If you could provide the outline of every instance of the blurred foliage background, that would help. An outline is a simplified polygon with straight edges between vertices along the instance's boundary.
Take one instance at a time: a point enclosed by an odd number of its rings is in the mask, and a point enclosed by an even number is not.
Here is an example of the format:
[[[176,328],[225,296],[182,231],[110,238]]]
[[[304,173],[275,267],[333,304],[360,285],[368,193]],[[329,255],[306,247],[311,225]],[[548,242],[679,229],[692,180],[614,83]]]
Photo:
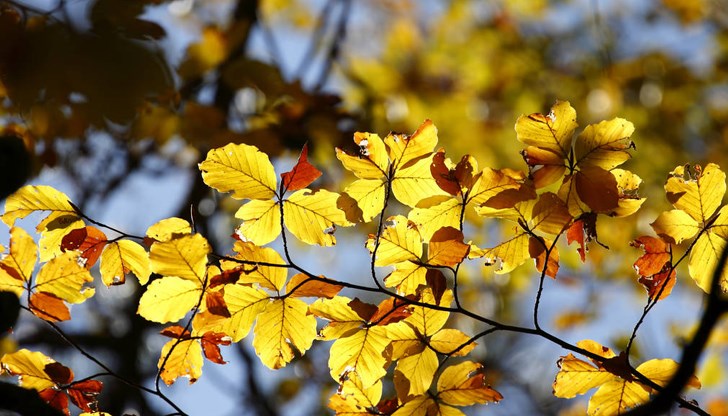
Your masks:
[[[587,265],[580,265],[573,248],[562,248],[563,270],[555,289],[572,297],[552,312],[554,328],[569,337],[585,325],[592,339],[602,334],[618,347],[635,322],[603,320],[604,305],[594,300],[604,284],[616,285],[622,296],[643,295],[630,266],[639,253],[627,242],[650,231],[648,225],[667,205],[662,187],[667,173],[679,164],[715,162],[728,167],[728,3],[721,0],[604,1],[588,0],[447,1],[443,0],[1,0],[0,5],[0,199],[36,176],[61,178],[74,202],[93,218],[115,218],[107,201],[119,196],[134,200],[127,184],[132,178],[153,179],[173,172],[185,186],[172,212],[159,212],[157,217],[194,215],[198,231],[222,236],[216,249],[224,253],[233,222],[223,219],[238,207],[211,194],[201,181],[196,166],[209,149],[233,142],[253,144],[274,156],[294,157],[308,141],[317,165],[329,171],[328,187],[336,187],[343,174],[334,157],[333,146],[350,147],[353,131],[412,132],[427,117],[439,128],[440,142],[454,161],[466,153],[474,155],[482,167],[525,169],[512,126],[520,114],[547,111],[556,99],[568,100],[577,110],[579,126],[618,116],[634,122],[637,151],[626,167],[644,179],[640,194],[649,198],[640,212],[628,221],[602,221],[597,228],[609,251],[594,246]],[[154,376],[157,350],[146,346],[159,329],[134,316],[138,290],[97,301],[93,325],[73,327],[78,342],[114,364],[128,379],[143,382]],[[550,350],[536,366],[525,355],[535,340],[506,334],[482,340],[481,354],[493,382],[508,386],[505,394],[524,399],[492,410],[503,414],[581,412],[549,394],[558,350]],[[252,369],[257,360],[243,343],[232,355],[248,365],[247,376],[226,387],[232,400],[251,414],[289,414],[290,404],[301,402],[302,392],[318,392],[302,414],[322,414],[330,389],[325,363],[326,348],[299,363],[295,369],[264,383],[270,373]],[[484,314],[516,322],[530,322],[534,270],[524,267],[511,276],[498,276],[476,265],[470,270],[468,301]],[[138,391],[110,380],[102,397],[102,407],[113,414],[161,412]],[[16,333],[15,342],[68,354],[65,342],[40,325]],[[727,328],[717,336],[706,361],[711,382],[725,393],[724,358]],[[479,243],[489,244],[509,231],[477,223]],[[676,349],[690,328],[662,326],[661,335]],[[690,297],[691,318],[700,311],[700,296],[688,278],[678,283]],[[136,210],[154,211],[154,201],[138,200]],[[674,350],[654,348],[638,343],[644,355]],[[550,374],[538,381],[520,365]],[[720,407],[719,394],[700,399]]]

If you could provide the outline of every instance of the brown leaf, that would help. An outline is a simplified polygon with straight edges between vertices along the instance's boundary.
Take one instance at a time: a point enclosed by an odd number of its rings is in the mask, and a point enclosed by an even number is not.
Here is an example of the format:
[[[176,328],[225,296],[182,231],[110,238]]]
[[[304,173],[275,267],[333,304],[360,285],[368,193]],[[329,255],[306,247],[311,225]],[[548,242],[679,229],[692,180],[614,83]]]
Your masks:
[[[308,162],[307,157],[308,150],[307,148],[307,144],[304,144],[297,163],[291,171],[281,174],[282,182],[282,186],[285,191],[293,191],[305,188],[322,175],[322,172]]]
[[[450,170],[445,163],[445,153],[444,149],[440,149],[434,154],[430,169],[431,173],[437,184],[442,190],[454,196],[458,195],[461,191],[461,187],[455,175],[455,172]]]
[[[536,267],[539,272],[544,272],[544,265],[546,268],[545,274],[551,278],[555,279],[559,269],[559,256],[558,249],[554,246],[547,260],[546,255],[547,252],[546,247],[551,245],[551,243],[539,237],[538,241],[535,237],[530,237],[529,242],[529,254],[536,262]]]
[[[638,280],[646,289],[651,300],[658,296],[657,300],[661,300],[669,296],[676,282],[676,271],[668,261],[665,265],[662,271],[650,276],[641,276]]]
[[[462,261],[467,255],[470,249],[469,245],[462,242],[464,237],[461,231],[449,226],[438,229],[432,236],[429,243],[428,256],[428,264],[453,267]]]
[[[629,381],[633,381],[634,377],[632,376],[630,367],[628,361],[628,357],[623,350],[619,355],[608,359],[602,362],[601,367],[602,367],[609,372],[625,380]]]
[[[300,273],[295,275],[294,275],[286,285],[286,292],[295,297],[322,297],[331,299],[343,289],[343,286],[325,281],[314,280],[310,280],[307,275]],[[319,276],[320,278],[328,280],[323,276]]]
[[[228,318],[232,316],[231,315],[226,304],[224,300],[224,293],[221,291],[214,292],[207,292],[205,300],[208,311],[212,314]]]
[[[29,305],[31,312],[40,318],[50,322],[57,322],[70,320],[70,311],[62,299],[59,298],[52,294],[41,292],[36,292],[31,294],[29,302]]]
[[[368,303],[362,302],[359,298],[355,298],[349,302],[348,301],[348,306],[357,313],[357,314],[363,321],[370,322],[370,320],[377,312],[378,308],[374,305]]]
[[[426,281],[427,285],[431,290],[436,303],[439,305],[442,297],[444,293],[447,289],[447,281],[443,273],[438,269],[428,269],[426,273]]]
[[[60,385],[64,385],[69,383],[74,379],[74,375],[71,369],[57,362],[51,362],[53,363],[46,364],[43,370],[50,378],[53,382]]]
[[[380,303],[376,312],[370,319],[369,322],[375,322],[381,326],[401,321],[411,315],[411,311],[408,304],[400,300],[393,297],[389,297]]]
[[[218,364],[226,364],[222,357],[219,345],[229,345],[231,341],[230,337],[223,333],[207,332],[202,337],[200,340],[203,350],[203,352],[206,358],[211,361]]]
[[[81,252],[81,256],[86,260],[85,266],[88,270],[96,263],[101,254],[103,249],[107,242],[107,238],[104,233],[97,228],[92,226],[87,226],[83,228],[73,230],[63,237],[61,244],[61,250],[64,251],[76,250]]]
[[[575,175],[575,185],[577,193],[580,199],[594,212],[607,213],[613,211],[619,204],[619,192],[616,179],[613,174],[599,167],[593,166],[582,167]]]
[[[103,383],[97,380],[86,380],[77,383],[73,383],[67,390],[67,393],[73,403],[85,412],[92,412],[96,411],[98,406],[96,405],[98,398],[97,398],[103,387]]]
[[[587,212],[578,217],[572,224],[567,231],[567,242],[569,245],[573,242],[577,242],[580,247],[576,250],[579,252],[582,262],[585,262],[585,257],[588,250],[588,243],[594,241],[606,248],[608,248],[600,243],[597,238],[596,227],[597,214],[592,212]]]

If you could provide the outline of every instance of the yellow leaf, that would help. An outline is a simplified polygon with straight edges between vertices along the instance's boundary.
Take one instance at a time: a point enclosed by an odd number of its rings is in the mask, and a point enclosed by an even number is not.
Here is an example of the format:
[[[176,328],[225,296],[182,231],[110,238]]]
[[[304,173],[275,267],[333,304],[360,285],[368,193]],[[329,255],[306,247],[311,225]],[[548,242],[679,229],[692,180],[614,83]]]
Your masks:
[[[726,175],[716,164],[710,163],[701,171],[697,166],[697,172],[692,172],[684,166],[679,166],[671,173],[665,185],[667,197],[674,207],[687,213],[695,220],[699,222],[706,222],[719,207],[726,192]]]
[[[468,193],[468,198],[467,203],[477,205],[481,205],[500,193],[512,189],[517,189],[521,186],[514,177],[509,175],[505,171],[488,168],[485,168],[478,176],[470,191]]]
[[[330,373],[333,379],[337,380],[344,374],[350,371],[356,371],[360,377],[364,388],[370,387],[386,374],[385,366],[387,359],[382,355],[389,342],[385,327],[373,326],[355,332],[351,335],[337,339],[331,347],[329,358]]]
[[[467,361],[446,368],[441,374],[437,382],[438,398],[448,404],[458,406],[469,406],[475,404],[481,404],[491,402],[498,402],[503,398],[500,393],[485,384],[485,378],[482,372],[482,365],[474,362]]]
[[[431,336],[441,329],[445,324],[449,318],[450,312],[422,306],[413,306],[411,315],[404,320],[412,325],[419,333],[425,336]],[[452,291],[446,290],[442,295],[438,306],[449,307],[453,299]],[[431,289],[427,288],[422,293],[422,302],[432,304],[436,304]]]
[[[36,229],[42,234],[38,243],[40,253],[39,258],[40,262],[46,262],[62,253],[61,246],[63,238],[72,230],[83,228],[85,225],[84,221],[75,215],[62,215],[57,217],[52,221],[43,220]]]
[[[330,299],[320,299],[310,305],[309,310],[314,315],[330,321],[328,325],[321,330],[321,337],[325,340],[331,340],[336,339],[361,326],[364,322],[362,318],[349,306],[351,299],[343,296],[336,296]]]
[[[166,242],[171,240],[191,233],[191,226],[187,220],[175,217],[171,217],[159,221],[147,229],[146,236],[158,242]]]
[[[384,140],[390,160],[396,169],[400,169],[406,166],[411,162],[422,157],[431,154],[438,141],[437,129],[430,120],[425,120],[414,133],[410,136],[399,134],[389,134]]]
[[[144,285],[148,282],[151,271],[149,256],[142,246],[130,240],[121,240],[107,244],[101,255],[101,260],[100,271],[103,281],[107,286],[124,283],[126,274],[131,272],[136,276],[140,284]]]
[[[711,290],[710,289],[714,271],[718,264],[718,260],[722,252],[727,245],[726,240],[711,232],[707,232],[700,237],[692,248],[689,259],[688,268],[690,275],[698,286],[707,293]],[[719,281],[719,287],[723,292],[728,291],[728,267],[723,268]]]
[[[568,398],[572,398],[578,395],[584,394],[589,390],[599,386],[613,379],[614,375],[585,361],[577,358],[570,353],[560,359],[558,364],[560,369],[553,384],[553,389],[555,397]]]
[[[439,204],[426,208],[414,208],[408,213],[408,218],[416,224],[419,231],[425,241],[429,241],[434,233],[442,227],[447,227],[460,228],[460,222],[462,207],[462,203],[455,198],[450,198]]]
[[[650,224],[657,235],[661,236],[669,242],[676,244],[680,244],[683,240],[693,238],[700,230],[700,224],[688,214],[684,211],[680,210],[671,210],[661,213],[655,221]]]
[[[582,166],[597,166],[606,170],[610,170],[620,165],[630,158],[630,154],[625,150],[635,146],[630,138],[634,131],[634,124],[622,118],[616,118],[611,120],[589,125],[579,134],[574,147],[576,163]]]
[[[78,264],[78,252],[66,252],[60,256],[52,259],[41,268],[36,277],[34,286],[34,290],[50,293],[70,303],[81,303],[95,294],[94,288],[84,288],[85,284],[94,281],[90,273],[86,268]]]
[[[367,388],[363,388],[361,381],[355,372],[351,372],[346,375],[337,392],[329,399],[329,408],[336,411],[336,415],[342,415],[371,414],[370,409],[375,408],[381,399],[382,393],[382,383],[378,382]]]
[[[449,413],[442,412],[437,403],[433,399],[428,396],[418,396],[409,401],[395,411],[391,416],[429,416],[433,414],[439,416],[460,416],[464,413],[459,412],[452,415]],[[434,411],[429,410],[434,408]]]
[[[308,314],[308,305],[299,299],[291,298],[277,299],[267,305],[264,311],[259,314],[255,329],[255,336],[253,345],[262,362],[271,369],[278,369],[287,365],[294,357],[296,353],[303,355],[311,346],[316,335],[316,320],[314,316]]]
[[[284,203],[283,207],[285,224],[287,229],[300,240],[309,244],[317,244],[323,246],[332,246],[337,242],[333,235],[337,226],[348,226],[353,224],[348,222],[343,211],[337,207],[337,200],[340,194],[324,190],[312,191],[308,189],[303,189],[293,193]]]
[[[269,302],[269,295],[263,290],[247,286],[239,285],[229,285],[225,288],[224,299],[231,317],[220,316],[207,312],[196,314],[193,324],[196,330],[201,333],[208,332],[221,332],[226,334],[232,338],[232,342],[238,342],[242,339],[247,336],[259,313],[261,313]]]
[[[410,165],[402,165],[396,170],[392,179],[391,186],[392,192],[397,200],[410,207],[425,206],[429,206],[441,202],[450,196],[438,186],[430,170],[430,166],[432,162],[432,155],[425,158],[421,159]]]
[[[496,264],[499,259],[500,264],[494,273],[503,274],[511,272],[517,267],[524,263],[530,256],[528,248],[528,244],[530,236],[526,233],[522,233],[517,236],[508,240],[493,248],[481,250],[471,250],[471,258],[476,257],[484,257],[486,266]]]
[[[186,339],[178,342],[178,339],[172,339],[163,346],[158,364],[158,368],[162,370],[160,374],[161,379],[168,385],[172,384],[180,377],[188,377],[190,384],[194,383],[202,374],[203,361],[201,343],[195,339]],[[169,358],[164,361],[169,353]]]
[[[197,303],[201,295],[202,288],[200,282],[190,280],[175,276],[167,276],[152,281],[140,299],[137,313],[141,316],[150,321],[161,323],[174,322],[178,321],[184,317]]]
[[[409,381],[409,395],[420,395],[425,393],[429,388],[432,382],[439,363],[436,353],[429,348],[425,348],[419,353],[410,355],[399,360],[397,364],[396,370],[403,374]]]
[[[517,119],[515,127],[517,135],[517,139],[526,145],[533,146],[548,150],[557,154],[563,159],[570,151],[574,132],[578,125],[576,122],[576,111],[570,106],[569,102],[563,101],[558,101],[551,107],[551,112],[547,115],[536,113],[527,116],[522,115]]]
[[[354,200],[361,211],[362,222],[369,222],[383,210],[385,199],[385,181],[374,179],[360,179],[355,181],[345,188],[344,192]]]
[[[215,149],[209,151],[207,157],[199,166],[205,183],[209,186],[221,192],[232,192],[232,197],[236,199],[270,199],[275,195],[276,183],[276,177],[274,169],[267,155],[254,146],[243,144],[235,144],[231,143],[223,147]]]
[[[211,249],[206,239],[200,234],[186,235],[164,242],[159,242],[152,244],[150,251],[151,270],[156,273],[166,276],[174,276],[192,281],[199,287],[204,280],[206,271],[207,259],[207,255]]]
[[[641,206],[645,202],[646,198],[639,198],[637,195],[637,191],[642,181],[640,177],[632,172],[620,169],[614,169],[610,171],[614,176],[617,182],[617,186],[620,198],[618,203],[618,207],[614,209],[612,215],[619,217],[623,217],[628,216],[636,212]]]
[[[273,200],[253,200],[241,206],[235,214],[235,217],[244,221],[236,231],[241,237],[260,246],[267,244],[274,240],[281,232],[281,217],[279,203]]]
[[[46,223],[51,222],[62,216],[72,216],[78,218],[77,214],[66,195],[49,186],[42,185],[36,186],[28,185],[21,188],[6,199],[4,213],[0,218],[6,224],[10,227],[14,225],[16,219],[23,218],[36,211],[51,211],[45,221]]]
[[[341,161],[345,168],[361,179],[380,179],[388,173],[388,168],[389,162],[383,140],[377,134],[356,132],[353,139],[360,149],[359,155],[350,155],[336,147],[336,156]]]
[[[44,370],[46,365],[57,362],[46,356],[40,352],[32,352],[26,349],[22,349],[16,352],[4,355],[0,360],[3,372],[13,375],[19,376],[19,385],[25,388],[41,391],[56,386],[51,378]]]
[[[229,48],[227,39],[224,33],[219,29],[213,26],[209,26],[204,28],[201,34],[199,42],[190,44],[186,51],[186,59],[180,64],[179,73],[183,78],[192,78],[202,76],[208,71],[218,66],[227,57]]]
[[[391,342],[391,360],[398,360],[406,355],[411,351],[421,352],[422,348],[422,341],[419,334],[415,331],[413,326],[404,321],[402,321],[385,326],[387,332],[387,336]]]
[[[418,261],[422,255],[422,243],[420,235],[414,223],[400,215],[387,218],[387,226],[382,233],[379,239],[379,246],[377,250],[375,262],[375,266],[384,266],[407,261]],[[371,234],[367,242],[367,247],[373,254],[375,247],[375,238]]]
[[[384,281],[386,287],[396,287],[400,293],[412,294],[415,293],[418,287],[426,284],[426,279],[427,267],[407,261],[403,262],[394,264],[395,270],[386,277]]]
[[[468,343],[471,338],[460,330],[454,329],[444,328],[432,335],[429,344],[436,352],[443,354],[457,356],[465,356],[474,349],[477,343],[473,342]]]
[[[257,264],[254,266],[246,266],[246,270],[250,268],[251,272],[244,272],[241,276],[238,282],[243,284],[256,283],[265,288],[275,291],[280,292],[286,283],[287,271],[286,267],[275,267]],[[265,248],[259,247],[252,243],[238,241],[234,244],[233,249],[237,254],[234,258],[250,262],[286,265],[279,253],[271,248]]]
[[[462,262],[469,252],[470,245],[463,243],[463,233],[457,229],[450,227],[444,227],[434,233],[428,244],[427,262],[429,265],[454,267],[458,264]]]
[[[592,416],[605,416],[618,415],[624,413],[629,409],[649,401],[649,394],[640,384],[629,382],[613,376],[612,380],[605,383],[598,389],[589,401],[587,415]]]
[[[18,227],[12,227],[10,230],[10,243],[9,252],[0,262],[0,290],[12,292],[21,297],[26,285],[30,280],[37,260],[37,248],[34,241],[30,235],[22,229]]]

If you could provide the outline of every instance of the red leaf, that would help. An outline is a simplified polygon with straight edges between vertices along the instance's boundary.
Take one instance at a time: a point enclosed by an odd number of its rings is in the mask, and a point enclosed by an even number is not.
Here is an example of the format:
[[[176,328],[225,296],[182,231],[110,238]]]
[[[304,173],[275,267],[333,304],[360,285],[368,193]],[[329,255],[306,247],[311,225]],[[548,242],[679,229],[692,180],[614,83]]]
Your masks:
[[[184,339],[190,339],[191,335],[189,331],[180,326],[174,325],[176,326],[171,326],[166,328],[161,331],[160,330],[160,334],[171,338]]]
[[[65,415],[70,416],[70,412],[68,408],[68,398],[64,391],[53,389],[55,388],[49,388],[43,390],[39,392],[39,396],[46,402],[51,406],[59,410],[65,414]]]
[[[219,292],[210,292],[206,293],[206,302],[207,310],[212,314],[228,318],[232,316],[231,315],[224,300],[224,296],[223,292],[217,291]]]
[[[96,263],[104,247],[107,242],[107,238],[104,233],[95,227],[91,226],[87,226],[83,228],[73,230],[63,237],[61,245],[61,251],[77,250],[81,252],[81,257],[86,259],[85,268],[90,269]]]
[[[661,272],[665,266],[670,260],[671,256],[670,249],[670,245],[661,239],[649,236],[643,236],[636,239],[629,244],[632,246],[644,249],[645,254],[636,261],[633,266],[639,275],[645,277],[651,276]]]
[[[103,387],[103,383],[96,380],[86,380],[74,384],[67,389],[67,393],[73,403],[85,412],[93,412],[97,411],[97,397],[100,393]]]
[[[431,173],[437,184],[442,190],[454,196],[458,195],[461,191],[460,184],[455,176],[455,172],[451,171],[445,164],[445,153],[444,149],[440,149],[434,154],[430,169]]]
[[[74,377],[73,373],[71,369],[57,362],[53,362],[45,365],[44,371],[51,379],[55,383],[59,385],[63,385],[68,384],[72,381]]]
[[[31,294],[29,302],[29,306],[32,313],[44,320],[51,322],[57,322],[70,320],[70,312],[64,301],[52,294],[41,292],[36,292]]]
[[[472,187],[474,181],[473,172],[474,168],[469,155],[464,155],[458,163],[455,168],[453,174],[458,183],[461,188],[465,187],[469,189]]]
[[[282,186],[285,191],[293,191],[305,188],[322,175],[322,172],[308,162],[307,157],[308,150],[307,148],[307,144],[304,144],[297,163],[291,171],[281,174],[282,182]]]

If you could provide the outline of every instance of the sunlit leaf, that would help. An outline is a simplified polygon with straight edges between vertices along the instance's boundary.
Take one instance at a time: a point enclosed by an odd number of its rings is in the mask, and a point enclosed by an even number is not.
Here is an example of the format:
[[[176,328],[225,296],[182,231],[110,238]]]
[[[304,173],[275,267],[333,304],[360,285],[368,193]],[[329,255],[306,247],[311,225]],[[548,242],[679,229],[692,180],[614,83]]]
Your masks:
[[[314,181],[321,176],[322,172],[308,162],[307,156],[308,154],[308,149],[307,144],[304,144],[301,152],[298,161],[291,171],[281,174],[282,182],[282,189],[286,191],[296,191],[307,187]]]
[[[45,221],[47,223],[51,222],[60,217],[65,215],[78,217],[76,211],[65,194],[49,186],[41,185],[38,186],[28,185],[23,187],[6,199],[4,213],[0,218],[6,224],[10,227],[14,225],[16,219],[23,218],[36,211],[51,211]]]
[[[274,169],[267,155],[254,146],[243,144],[235,144],[231,143],[221,148],[210,150],[205,160],[199,166],[204,180],[207,185],[221,192],[232,192],[232,197],[236,199],[270,199],[275,195],[276,183],[276,177]]]
[[[151,270],[156,273],[166,276],[174,276],[196,282],[198,287],[203,282],[206,271],[207,259],[207,255],[211,249],[206,239],[201,234],[194,234],[192,235],[187,235],[164,242],[158,242],[152,245],[150,252]]]
[[[87,226],[83,228],[73,230],[64,236],[61,243],[61,251],[76,250],[80,252],[80,257],[85,259],[85,266],[90,269],[96,263],[102,252],[107,242],[106,236],[102,231],[95,227],[91,226]]]
[[[330,283],[325,277],[319,276],[323,280],[314,280],[302,273],[300,273],[293,276],[286,285],[286,292],[292,296],[299,297],[314,297],[331,299],[343,289],[343,286],[334,283]]]
[[[272,200],[252,200],[241,206],[235,214],[235,217],[244,221],[236,231],[241,237],[258,245],[264,245],[269,243],[275,239],[281,232],[281,216],[279,202]]]
[[[285,224],[287,229],[300,240],[309,244],[317,244],[323,246],[331,246],[336,243],[336,239],[333,235],[337,226],[347,226],[351,225],[346,218],[345,213],[337,207],[337,200],[340,194],[324,190],[313,191],[306,189],[302,189],[292,194],[284,203],[283,207]]]
[[[37,248],[34,241],[30,235],[22,229],[18,227],[12,227],[10,230],[10,243],[9,252],[0,262],[0,290],[11,291],[20,297],[23,292],[25,287],[30,281],[37,259]]]
[[[441,374],[437,381],[438,398],[448,404],[459,406],[469,406],[477,403],[481,404],[500,401],[503,397],[501,394],[486,384],[482,365],[471,361],[467,361],[446,368]]]
[[[193,322],[194,326],[198,331],[205,332],[215,332],[224,333],[231,337],[233,342],[238,342],[242,339],[247,336],[258,315],[264,310],[269,301],[269,295],[263,290],[247,286],[237,285],[230,285],[225,289],[224,300],[230,315],[229,317],[225,317],[207,312],[198,313]]]
[[[4,355],[0,360],[3,372],[13,375],[19,376],[19,384],[23,387],[40,391],[52,387],[56,384],[52,379],[44,370],[47,365],[56,362],[40,352],[32,352],[26,349],[20,349],[19,351]]]
[[[152,281],[140,299],[137,313],[146,319],[155,322],[162,323],[179,321],[196,305],[200,298],[202,289],[200,283],[198,282],[174,276],[166,276],[166,277]]]
[[[175,217],[163,219],[148,228],[146,232],[147,237],[155,241],[162,242],[166,242],[172,239],[180,237],[191,233],[191,226],[189,222],[183,219]]]
[[[202,356],[202,348],[199,342],[194,339],[184,339],[180,341],[176,339],[172,339],[165,344],[162,348],[158,366],[161,370],[160,375],[161,379],[168,385],[172,384],[180,377],[187,377],[190,384],[194,383],[202,374],[202,367],[204,363]]]
[[[360,376],[364,388],[370,387],[386,374],[385,364],[387,359],[382,355],[390,341],[387,337],[385,328],[380,326],[373,326],[356,332],[349,336],[340,338],[335,341],[330,350],[329,361],[330,375],[336,380],[349,371],[356,371]]]
[[[138,279],[140,284],[144,285],[148,282],[151,271],[151,266],[148,254],[141,245],[130,240],[121,240],[107,244],[101,255],[101,262],[100,271],[103,281],[107,286],[121,284],[125,283],[125,277],[127,273],[133,273]]]
[[[266,306],[264,311],[260,313],[254,330],[255,334],[253,345],[262,362],[271,369],[278,369],[284,367],[293,359],[296,354],[304,354],[311,346],[316,335],[316,320],[314,316],[308,314],[308,305],[299,299],[291,298],[274,300]]]
[[[253,263],[255,266],[247,266],[250,270],[243,273],[239,281],[241,283],[256,283],[263,287],[271,290],[281,292],[286,282],[287,274],[287,269],[283,267],[268,266],[274,264],[286,265],[280,254],[271,248],[262,248],[248,242],[242,242],[238,241],[234,244],[233,249],[236,253],[235,258],[244,261]]]
[[[406,261],[418,261],[422,255],[422,243],[420,235],[415,225],[402,216],[395,216],[387,219],[387,226],[382,233],[379,239],[379,245],[377,249],[375,263],[376,266],[383,266]],[[367,241],[367,247],[373,254],[375,247],[375,240],[373,235]]]
[[[50,293],[67,302],[72,303],[81,303],[95,294],[94,288],[83,287],[88,283],[92,282],[93,278],[87,269],[79,265],[78,258],[78,253],[72,252],[67,252],[60,256],[53,259],[47,263],[41,268],[36,277],[34,286],[34,290]]]

